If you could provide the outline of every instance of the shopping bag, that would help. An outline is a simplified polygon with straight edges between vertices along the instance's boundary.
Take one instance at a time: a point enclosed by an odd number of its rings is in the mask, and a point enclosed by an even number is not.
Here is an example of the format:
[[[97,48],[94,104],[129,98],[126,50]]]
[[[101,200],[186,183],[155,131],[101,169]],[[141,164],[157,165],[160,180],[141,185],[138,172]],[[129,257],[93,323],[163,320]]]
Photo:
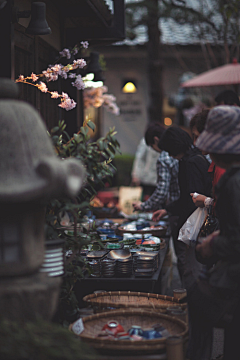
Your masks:
[[[212,205],[210,205],[207,210],[207,215],[198,233],[196,245],[200,243],[202,238],[206,237],[215,231],[219,229],[219,221],[217,217],[215,216],[214,211]],[[213,256],[209,258],[206,258],[202,257],[200,253],[196,250],[195,249],[195,253],[197,261],[203,264],[208,266],[210,268],[215,263],[217,259]]]
[[[205,207],[203,208],[198,207],[189,217],[183,225],[179,231],[178,240],[182,241],[189,245],[192,241],[196,242],[200,229],[207,215],[207,210]]]
[[[134,209],[132,205],[133,202],[139,201],[141,200],[142,192],[142,187],[135,187],[121,186],[119,189],[119,204],[120,210],[124,213],[128,215],[130,215],[133,213]]]

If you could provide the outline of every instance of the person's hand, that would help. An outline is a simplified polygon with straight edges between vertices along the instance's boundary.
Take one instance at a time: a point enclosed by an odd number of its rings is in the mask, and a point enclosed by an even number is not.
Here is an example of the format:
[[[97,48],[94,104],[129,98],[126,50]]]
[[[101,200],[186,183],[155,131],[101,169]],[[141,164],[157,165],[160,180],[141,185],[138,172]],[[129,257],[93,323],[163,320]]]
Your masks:
[[[140,180],[136,177],[132,177],[132,185],[135,186],[139,186],[140,184]]]
[[[204,202],[207,197],[204,195],[199,194],[196,196],[194,196],[194,193],[190,193],[190,194],[192,198],[192,200],[197,207],[199,207],[203,208],[205,205],[205,203]]]
[[[142,202],[140,201],[135,201],[137,202],[133,202],[132,205],[134,209],[134,211],[141,210],[142,210],[142,206],[141,208]]]
[[[165,209],[161,209],[156,211],[155,211],[152,216],[152,220],[157,222],[158,221],[163,217],[166,215],[167,215],[167,211]]]
[[[212,239],[218,235],[220,231],[218,230],[217,230],[203,239],[201,243],[196,246],[196,251],[200,253],[200,255],[204,258],[208,258],[212,256],[213,254],[213,250],[211,245]]]

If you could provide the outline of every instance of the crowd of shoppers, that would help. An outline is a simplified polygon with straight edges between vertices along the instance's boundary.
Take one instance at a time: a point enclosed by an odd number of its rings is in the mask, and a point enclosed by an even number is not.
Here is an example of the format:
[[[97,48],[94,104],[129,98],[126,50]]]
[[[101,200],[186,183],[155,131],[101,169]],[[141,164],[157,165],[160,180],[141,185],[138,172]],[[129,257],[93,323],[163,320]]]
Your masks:
[[[215,98],[216,106],[195,115],[190,123],[193,140],[185,130],[173,126],[152,137],[151,141],[146,143],[161,154],[167,154],[172,159],[178,162],[178,174],[179,196],[174,201],[165,196],[163,201],[156,200],[154,206],[144,207],[145,203],[134,204],[135,209],[146,211],[158,209],[153,213],[153,220],[158,221],[167,214],[171,216],[176,215],[178,220],[173,237],[178,263],[178,267],[183,286],[187,289],[187,298],[190,322],[189,343],[187,354],[188,360],[211,360],[213,327],[224,327],[224,360],[231,360],[238,359],[238,331],[240,316],[240,158],[240,103],[237,95],[231,91],[225,91]],[[219,221],[219,230],[209,235],[194,247],[188,247],[185,243],[178,241],[178,233],[181,227],[198,206],[207,206],[207,199],[211,199],[214,203],[215,213]],[[202,264],[197,261],[196,254],[204,261],[211,260],[211,266],[207,270],[207,276],[203,277],[199,276]],[[210,154],[211,164],[207,161],[206,154]],[[161,173],[161,163],[159,163],[158,174]],[[162,181],[158,180],[157,189]],[[165,186],[167,192],[171,188]],[[197,197],[192,195],[198,193]]]

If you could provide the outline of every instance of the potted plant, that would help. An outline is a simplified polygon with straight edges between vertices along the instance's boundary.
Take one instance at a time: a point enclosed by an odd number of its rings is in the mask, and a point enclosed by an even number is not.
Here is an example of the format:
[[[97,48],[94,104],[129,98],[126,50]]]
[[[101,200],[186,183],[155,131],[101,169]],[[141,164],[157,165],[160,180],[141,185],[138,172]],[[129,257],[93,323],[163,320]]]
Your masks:
[[[95,125],[90,121],[86,122],[71,139],[65,131],[66,124],[61,120],[58,125],[51,130],[50,135],[57,153],[60,158],[65,159],[71,157],[78,159],[85,165],[87,175],[85,183],[80,192],[76,198],[67,198],[51,200],[48,205],[46,215],[46,237],[48,240],[61,238],[65,240],[65,244],[64,249],[67,256],[65,264],[65,274],[63,278],[59,303],[59,307],[55,318],[61,323],[67,323],[72,321],[78,312],[78,304],[73,289],[76,282],[82,276],[85,271],[90,271],[84,259],[80,253],[82,248],[94,240],[98,239],[94,222],[86,221],[90,208],[90,201],[99,189],[103,188],[106,180],[108,181],[115,174],[115,169],[112,164],[112,160],[119,151],[120,146],[115,136],[116,133],[114,128],[109,130],[105,137],[101,137],[96,141],[91,141],[88,129],[95,130]],[[67,231],[61,222],[62,218],[66,213],[73,224],[71,231]]]

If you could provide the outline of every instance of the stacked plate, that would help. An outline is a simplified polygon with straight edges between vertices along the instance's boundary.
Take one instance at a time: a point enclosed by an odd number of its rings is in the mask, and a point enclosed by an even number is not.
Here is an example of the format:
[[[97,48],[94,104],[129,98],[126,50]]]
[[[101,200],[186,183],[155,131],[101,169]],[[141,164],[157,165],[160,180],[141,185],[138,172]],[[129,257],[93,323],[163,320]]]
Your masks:
[[[106,258],[101,261],[102,276],[105,277],[113,277],[115,276],[116,260],[107,258]]]
[[[64,275],[64,263],[63,248],[59,246],[59,248],[53,249],[46,249],[45,252],[44,261],[39,271],[42,272],[47,272],[49,277],[53,277],[60,276]]]
[[[135,272],[135,276],[152,276],[155,270],[154,268],[155,264],[154,261],[155,263],[154,257],[150,256],[138,255],[140,256],[137,256],[134,270]]]
[[[90,260],[92,261],[88,261],[88,263],[91,268],[91,277],[101,277],[101,265],[99,260]]]
[[[159,265],[159,252],[157,251],[137,251],[135,254],[134,261],[135,259],[135,265],[136,265],[135,267],[137,268],[137,258],[140,256],[144,256],[149,257],[149,256],[153,258],[153,262],[154,266],[153,265],[154,270],[158,270],[157,269]]]
[[[109,252],[106,250],[95,250],[97,251],[92,251],[88,252],[88,254],[86,256],[89,261],[93,260],[97,260],[102,258]]]
[[[133,263],[132,257],[128,257],[130,258],[120,259],[116,260],[116,275],[122,277],[128,277],[132,275]]]

